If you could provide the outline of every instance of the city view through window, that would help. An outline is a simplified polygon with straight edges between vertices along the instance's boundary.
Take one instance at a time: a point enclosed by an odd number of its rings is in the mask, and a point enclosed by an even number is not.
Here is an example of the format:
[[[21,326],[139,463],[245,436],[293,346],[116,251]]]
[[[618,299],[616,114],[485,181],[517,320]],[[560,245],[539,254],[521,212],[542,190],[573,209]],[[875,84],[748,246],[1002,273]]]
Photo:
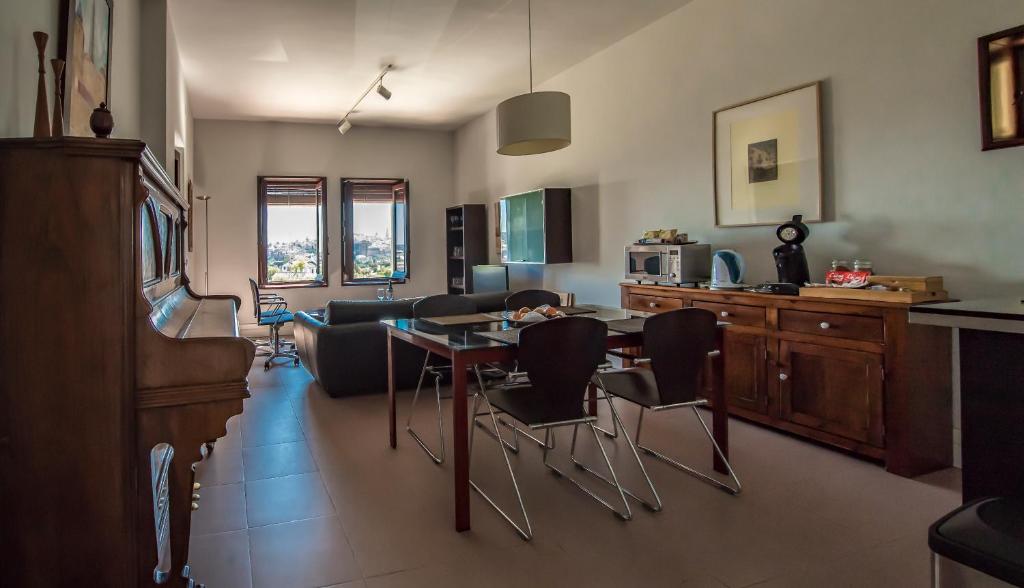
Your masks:
[[[267,281],[274,283],[302,282],[322,280],[321,259],[319,206],[315,205],[296,205],[272,205],[267,207]]]
[[[393,204],[389,202],[353,201],[352,224],[353,237],[352,244],[353,279],[387,278],[391,276],[394,268],[392,224]]]

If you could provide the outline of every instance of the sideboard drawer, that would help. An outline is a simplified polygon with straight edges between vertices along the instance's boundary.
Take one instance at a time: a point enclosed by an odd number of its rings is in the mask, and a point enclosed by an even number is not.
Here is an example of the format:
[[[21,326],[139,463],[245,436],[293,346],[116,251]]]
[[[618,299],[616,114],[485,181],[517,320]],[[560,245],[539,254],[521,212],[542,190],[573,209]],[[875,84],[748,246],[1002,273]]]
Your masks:
[[[764,327],[766,323],[764,307],[709,302],[703,301],[693,301],[693,307],[709,310],[714,313],[719,320],[739,325],[758,327]]]
[[[629,294],[629,308],[633,310],[649,312],[664,312],[670,310],[679,309],[683,307],[683,303],[682,299],[665,297]]]
[[[832,337],[882,342],[884,338],[884,327],[881,318],[828,313],[790,310],[779,310],[779,328],[784,331],[788,331]]]

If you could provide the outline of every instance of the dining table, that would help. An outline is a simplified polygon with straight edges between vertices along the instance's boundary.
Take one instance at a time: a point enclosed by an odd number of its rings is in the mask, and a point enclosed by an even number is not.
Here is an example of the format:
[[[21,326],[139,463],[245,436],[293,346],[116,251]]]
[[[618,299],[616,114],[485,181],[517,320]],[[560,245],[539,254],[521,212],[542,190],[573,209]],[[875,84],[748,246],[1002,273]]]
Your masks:
[[[454,491],[454,524],[457,532],[471,530],[469,473],[470,465],[469,431],[472,424],[469,413],[469,395],[467,391],[467,369],[480,364],[499,364],[510,365],[516,360],[518,331],[526,325],[510,320],[510,313],[479,313],[463,317],[411,318],[380,320],[387,332],[389,427],[389,446],[397,450],[396,368],[395,349],[396,339],[451,361],[451,394]],[[643,322],[650,313],[595,305],[579,305],[562,309],[567,314],[596,318],[609,324],[605,348],[624,357],[624,366],[632,365],[628,357],[641,355],[643,344]],[[718,351],[709,355],[704,375],[704,390],[712,411],[713,435],[726,459],[729,455],[727,402],[724,385],[725,346],[721,342],[727,322],[719,322],[717,331]],[[588,413],[597,416],[598,394],[592,383],[587,392]],[[726,464],[712,451],[714,470],[727,475]]]

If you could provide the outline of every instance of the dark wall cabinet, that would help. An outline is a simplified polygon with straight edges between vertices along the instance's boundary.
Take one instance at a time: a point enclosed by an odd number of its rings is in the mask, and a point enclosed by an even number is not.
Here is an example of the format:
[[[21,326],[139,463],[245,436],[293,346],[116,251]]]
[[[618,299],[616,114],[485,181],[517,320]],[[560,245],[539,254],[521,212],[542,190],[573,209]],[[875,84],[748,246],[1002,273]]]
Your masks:
[[[567,188],[543,188],[501,198],[499,205],[500,246],[499,255],[502,263],[550,264],[572,262],[571,190]]]
[[[447,289],[449,294],[464,294],[473,292],[473,265],[487,264],[486,204],[467,204],[446,208],[446,245]]]
[[[815,299],[625,283],[620,286],[622,307],[646,314],[695,306],[712,312],[721,320],[729,323],[724,336],[724,381],[730,414],[886,462],[887,470],[905,476],[917,476],[952,464],[952,422],[951,339],[941,327],[909,324],[907,304]]]

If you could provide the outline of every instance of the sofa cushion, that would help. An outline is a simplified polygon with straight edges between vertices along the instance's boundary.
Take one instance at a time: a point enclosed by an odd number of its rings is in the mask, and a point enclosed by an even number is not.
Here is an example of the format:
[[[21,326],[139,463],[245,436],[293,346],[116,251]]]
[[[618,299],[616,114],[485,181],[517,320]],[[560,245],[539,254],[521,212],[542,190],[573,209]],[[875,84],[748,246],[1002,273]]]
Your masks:
[[[327,305],[324,322],[330,325],[334,325],[364,322],[375,322],[386,319],[413,318],[412,306],[419,298],[410,298],[391,301],[363,300],[332,300]]]

